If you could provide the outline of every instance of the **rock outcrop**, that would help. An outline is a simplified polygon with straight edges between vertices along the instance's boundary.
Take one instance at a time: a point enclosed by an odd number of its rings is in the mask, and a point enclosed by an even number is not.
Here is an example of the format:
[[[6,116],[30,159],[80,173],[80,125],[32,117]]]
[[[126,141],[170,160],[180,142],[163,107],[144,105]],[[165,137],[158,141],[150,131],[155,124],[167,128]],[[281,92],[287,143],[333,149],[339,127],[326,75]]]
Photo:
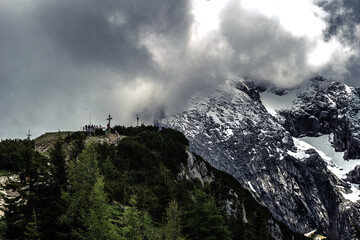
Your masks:
[[[360,184],[360,165],[357,165],[356,167],[347,174],[347,176],[346,180],[352,183],[359,184]]]
[[[312,80],[319,83],[314,91],[331,93],[332,97],[323,94],[303,95],[296,110],[283,111],[280,117],[275,117],[269,113],[258,98],[259,89],[255,88],[244,81],[228,81],[217,89],[214,93],[207,95],[197,94],[190,99],[188,107],[182,112],[166,118],[161,121],[161,125],[174,128],[183,132],[189,138],[191,150],[200,155],[215,167],[232,175],[244,186],[251,190],[258,200],[267,206],[276,218],[289,226],[293,230],[304,234],[315,229],[320,233],[332,239],[352,239],[354,235],[353,220],[360,217],[358,205],[345,199],[340,189],[350,188],[347,183],[337,177],[329,171],[326,163],[315,150],[308,150],[302,153],[306,157],[296,157],[296,149],[292,136],[307,135],[314,135],[318,133],[336,133],[336,144],[339,149],[346,149],[351,157],[357,156],[357,150],[349,149],[357,140],[355,132],[357,128],[342,120],[353,114],[355,110],[346,114],[346,103],[353,102],[349,99],[357,97],[355,89],[348,89],[337,84],[324,81]],[[351,134],[353,140],[347,143],[341,131],[345,129],[350,130],[346,134],[347,140]],[[344,107],[338,110],[337,104]],[[333,105],[327,104],[336,101]]]
[[[306,91],[300,92],[295,100],[294,108],[278,112],[284,117],[284,126],[292,135],[296,137],[304,135],[309,136],[313,136],[319,133],[327,134],[332,132],[334,136],[333,142],[336,151],[345,151],[345,159],[360,159],[360,117],[359,113],[360,107],[360,88],[354,88],[338,82],[330,81],[320,77],[317,77],[309,81]]]

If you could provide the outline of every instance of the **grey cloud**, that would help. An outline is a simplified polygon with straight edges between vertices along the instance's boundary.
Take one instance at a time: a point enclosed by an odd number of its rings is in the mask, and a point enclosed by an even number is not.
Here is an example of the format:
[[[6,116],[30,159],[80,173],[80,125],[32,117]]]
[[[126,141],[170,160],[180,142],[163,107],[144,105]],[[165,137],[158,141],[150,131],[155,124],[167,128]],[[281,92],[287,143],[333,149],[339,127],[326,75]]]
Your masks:
[[[234,51],[231,68],[233,72],[239,72],[253,80],[263,82],[271,83],[281,87],[290,87],[296,85],[305,80],[312,74],[307,62],[307,55],[311,46],[309,41],[303,38],[299,38],[292,35],[284,30],[276,19],[271,19],[259,14],[247,12],[242,9],[240,5],[233,2],[223,13],[221,27],[222,33]]]
[[[130,114],[151,109],[148,99],[142,99],[142,95],[137,95],[138,99],[131,99],[131,90],[121,96],[115,96],[116,87],[130,89],[126,86],[140,77],[146,77],[161,84],[168,80],[153,58],[152,54],[142,42],[148,33],[154,33],[175,42],[186,42],[192,17],[189,10],[189,1],[117,1],[113,0],[99,1],[73,1],[36,0],[27,2],[7,1],[0,1],[0,113],[0,138],[11,137],[23,137],[29,127],[38,135],[45,131],[61,129],[78,129],[79,125],[84,124],[88,121],[88,114],[83,108],[88,108],[92,113],[94,121],[101,122],[104,115],[113,112],[118,115],[118,123],[131,124]],[[138,101],[135,109],[131,109],[131,101]],[[111,100],[107,99],[110,95],[115,97]],[[154,100],[155,105],[160,104]]]
[[[190,24],[189,5],[188,1],[166,1],[162,0],[152,1],[118,1],[112,0],[98,1],[94,0],[88,1],[83,0],[77,1],[66,0],[62,1],[49,0],[44,2],[38,12],[41,26],[44,32],[77,60],[91,64],[95,67],[110,67],[125,74],[130,74],[131,76],[142,73],[149,74],[156,69],[156,65],[152,60],[152,56],[146,47],[141,44],[142,38],[148,33],[156,32],[165,36],[173,36],[173,39],[183,40],[187,33]]]
[[[357,39],[356,32],[356,27],[360,22],[360,2],[356,0],[338,0],[324,1],[322,0],[317,2],[317,4],[330,14],[328,16],[326,19],[328,23],[327,27],[324,31],[324,37],[328,40],[334,36],[338,36],[340,37],[349,44],[353,44],[353,41]]]
[[[352,85],[360,85],[359,77],[360,61],[360,43],[359,39],[360,35],[360,2],[357,0],[334,0],[326,1],[322,0],[317,2],[318,5],[329,14],[325,19],[327,23],[327,27],[324,31],[324,39],[328,41],[334,38],[338,40],[343,44],[349,47],[354,53],[346,62],[334,62],[333,65],[343,65],[344,71],[340,74],[328,69],[337,68],[337,66],[330,67],[323,72],[326,74],[331,75]]]
[[[198,90],[210,90],[214,85],[223,81],[230,76],[239,78],[245,75],[253,79],[283,86],[293,85],[304,79],[309,71],[306,62],[306,55],[311,46],[307,40],[295,37],[283,30],[278,21],[253,13],[247,12],[233,1],[229,1],[229,6],[224,9],[220,20],[220,30],[208,34],[200,41],[194,43],[192,37],[194,18],[191,12],[191,0],[76,0],[60,0],[0,1],[0,138],[11,137],[24,137],[29,127],[37,136],[45,131],[67,130],[76,130],[82,125],[88,123],[90,113],[93,123],[104,124],[107,115],[111,112],[117,124],[136,125],[135,115],[139,114],[142,122],[151,123],[155,117],[173,112],[183,105],[188,97]]]

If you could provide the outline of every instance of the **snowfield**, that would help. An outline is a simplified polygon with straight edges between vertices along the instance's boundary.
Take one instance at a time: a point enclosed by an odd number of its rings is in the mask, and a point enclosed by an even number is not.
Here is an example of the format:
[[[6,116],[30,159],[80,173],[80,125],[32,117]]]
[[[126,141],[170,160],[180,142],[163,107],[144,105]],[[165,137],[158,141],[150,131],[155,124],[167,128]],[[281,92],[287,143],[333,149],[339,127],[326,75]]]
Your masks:
[[[296,153],[289,151],[287,152],[292,156],[301,160],[307,157],[305,151],[312,148],[316,150],[319,154],[325,161],[329,170],[340,179],[344,180],[346,178],[346,174],[355,168],[356,165],[360,165],[360,159],[352,160],[347,160],[349,161],[343,159],[344,153],[342,152],[336,152],[332,144],[332,140],[333,138],[332,134],[325,134],[318,137],[311,137],[293,138],[295,145],[298,149]],[[343,187],[339,186],[344,197],[345,198],[353,202],[360,200],[360,192],[358,184],[352,184],[348,182],[351,186],[351,193],[347,193],[343,191]]]

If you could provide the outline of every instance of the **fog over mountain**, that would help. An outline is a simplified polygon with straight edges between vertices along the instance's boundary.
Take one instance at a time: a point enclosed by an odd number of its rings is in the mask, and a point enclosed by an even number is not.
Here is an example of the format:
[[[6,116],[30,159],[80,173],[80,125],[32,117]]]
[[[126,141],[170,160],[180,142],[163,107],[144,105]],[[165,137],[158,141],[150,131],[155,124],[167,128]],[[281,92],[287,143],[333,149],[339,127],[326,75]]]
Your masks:
[[[29,128],[35,137],[45,131],[77,130],[91,119],[93,123],[105,125],[107,115],[111,112],[117,124],[136,125],[135,115],[139,113],[140,121],[151,123],[156,115],[173,112],[183,104],[187,98],[200,89],[209,89],[225,80],[243,77],[281,87],[293,87],[316,73],[355,85],[359,85],[359,4],[356,0],[346,1],[334,0],[330,1],[300,0],[289,1],[283,0],[209,0],[152,0],[105,0],[101,1],[89,0],[32,0],[28,1],[14,0],[0,0],[0,138],[23,138]]]

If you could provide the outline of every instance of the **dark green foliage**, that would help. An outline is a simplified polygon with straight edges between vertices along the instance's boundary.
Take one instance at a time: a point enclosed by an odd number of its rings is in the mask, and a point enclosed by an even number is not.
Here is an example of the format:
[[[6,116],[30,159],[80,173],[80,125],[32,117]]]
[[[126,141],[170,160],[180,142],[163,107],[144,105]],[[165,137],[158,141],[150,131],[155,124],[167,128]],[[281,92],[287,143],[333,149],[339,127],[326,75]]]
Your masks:
[[[76,238],[82,235],[86,231],[85,220],[85,215],[90,207],[89,198],[99,174],[96,151],[93,142],[84,149],[77,159],[71,161],[70,164],[68,173],[69,183],[68,191],[63,192],[62,197],[63,201],[66,203],[67,208],[64,214],[62,214],[60,219],[62,223],[70,228],[72,237]]]
[[[52,176],[54,192],[55,195],[56,193],[56,197],[60,198],[61,192],[62,190],[66,190],[67,181],[68,179],[66,175],[67,175],[67,169],[65,159],[66,158],[65,153],[63,150],[63,142],[61,138],[58,138],[54,146],[50,151],[50,172]]]
[[[163,128],[161,131],[165,136],[169,137],[175,141],[176,142],[178,142],[184,145],[184,146],[188,146],[189,144],[189,142],[187,138],[180,132],[170,128]]]
[[[25,230],[24,234],[24,238],[27,240],[39,240],[40,238],[40,232],[39,234],[36,218],[36,213],[34,209],[33,212],[33,219],[30,221],[28,223]]]
[[[145,169],[152,167],[156,160],[154,154],[150,149],[146,147],[146,145],[138,142],[131,138],[126,138],[118,144],[117,149],[119,155],[122,161],[119,162],[120,165],[117,165],[119,169]]]
[[[119,239],[119,234],[117,229],[115,225],[111,222],[110,218],[111,214],[111,207],[108,203],[104,189],[104,185],[102,177],[97,177],[96,181],[90,194],[89,199],[89,207],[86,212],[83,212],[84,216],[83,217],[86,230],[82,234],[80,238],[85,239]]]
[[[166,221],[164,225],[162,233],[165,240],[181,240],[185,239],[182,234],[181,216],[181,212],[178,204],[175,200],[171,200],[167,209],[166,210]]]
[[[95,136],[105,136],[105,131],[104,130],[100,128],[96,128],[95,131]]]
[[[136,205],[137,203],[137,199],[136,195],[131,195],[130,199],[129,200],[129,206],[125,208],[123,216],[124,222],[123,226],[121,228],[121,235],[126,239],[142,240],[142,231],[141,226],[142,228],[141,218],[141,214]]]
[[[14,140],[4,140],[0,142],[0,163],[1,169],[6,169],[12,171],[19,171],[22,169],[26,168],[29,163],[29,159],[32,157],[28,154],[34,154],[28,149],[33,149],[35,145],[35,142],[31,140],[22,140],[16,139]]]
[[[65,211],[65,207],[61,197],[62,192],[66,191],[68,183],[67,171],[66,156],[63,148],[64,142],[59,136],[51,150],[50,149],[49,168],[50,175],[48,178],[48,183],[46,191],[47,197],[45,198],[46,202],[43,204],[49,209],[49,213],[44,215],[44,221],[42,224],[43,233],[43,237],[48,238],[58,238],[54,236],[54,231],[56,234],[68,231],[68,228],[60,223],[58,218]]]
[[[4,199],[7,206],[7,211],[5,211],[5,218],[7,223],[7,227],[5,233],[6,238],[12,239],[16,239],[20,238],[23,234],[29,222],[33,221],[33,209],[38,209],[42,203],[39,198],[44,195],[44,184],[38,185],[39,182],[44,182],[45,179],[42,176],[43,171],[35,172],[35,167],[30,169],[26,169],[26,173],[27,178],[26,182],[21,182],[10,180],[10,178],[5,188],[6,190],[10,191],[14,191],[19,193],[19,195],[13,198],[9,198],[5,197]],[[41,156],[37,156],[33,158],[36,158]]]
[[[3,240],[4,238],[4,234],[6,227],[6,222],[4,218],[0,218],[0,240]]]
[[[22,161],[22,165],[21,170],[26,180],[21,181],[8,178],[7,184],[3,188],[8,191],[16,192],[19,194],[12,197],[3,197],[7,208],[5,212],[6,226],[5,233],[5,237],[11,239],[17,239],[22,236],[27,226],[27,223],[33,220],[33,209],[37,209],[42,204],[39,200],[39,196],[43,195],[45,184],[37,184],[40,182],[44,183],[47,176],[46,170],[46,159],[34,151],[34,146],[31,141],[27,141],[25,145],[21,145],[21,154],[20,158]]]
[[[79,132],[74,132],[67,135],[64,140],[65,143],[69,144],[75,141],[80,140],[84,140],[85,138],[85,136],[84,132],[78,131]]]
[[[121,135],[127,135],[117,145],[91,142],[85,148],[85,138],[82,132],[70,134],[63,141],[59,138],[47,156],[34,151],[34,142],[16,140],[0,144],[0,156],[4,156],[4,162],[8,162],[14,169],[20,170],[30,179],[23,181],[9,181],[6,186],[6,190],[13,190],[19,193],[18,197],[5,199],[8,208],[2,221],[2,228],[6,220],[5,233],[7,239],[23,239],[27,237],[33,239],[104,239],[186,239],[223,239],[270,239],[269,228],[269,220],[274,221],[268,209],[256,202],[250,192],[244,189],[237,180],[225,173],[213,168],[197,155],[195,161],[199,164],[204,164],[215,180],[204,184],[200,180],[185,176],[184,171],[188,156],[188,141],[181,133],[171,129],[159,129],[153,126],[125,127],[115,126],[114,129]],[[283,224],[275,221],[280,226],[284,239],[303,239],[300,235],[295,234]],[[231,201],[236,210],[230,217],[225,210],[226,201]],[[243,209],[246,209],[246,222],[244,222]]]
[[[142,125],[138,127],[127,127],[116,125],[113,128],[112,126],[112,130],[113,134],[116,130],[120,135],[131,136],[135,136],[141,133],[142,132],[147,131],[151,131],[155,132],[159,130],[158,127],[154,126],[148,126]]]
[[[101,171],[101,173],[104,177],[105,186],[104,187],[105,191],[107,192],[110,199],[110,200],[114,200],[121,196],[121,189],[118,187],[120,179],[120,175],[113,164],[108,157],[103,163],[99,163]]]
[[[85,136],[83,132],[76,132],[68,136],[70,138],[65,138],[65,142],[69,144],[70,143],[72,143],[70,148],[69,157],[71,160],[75,160],[84,149],[85,147]]]
[[[232,199],[237,205],[237,210],[231,218],[219,210],[217,215],[223,219],[224,227],[230,230],[230,238],[235,239],[266,239],[270,237],[267,231],[268,227],[267,221],[272,218],[271,213],[264,207],[256,202],[250,192],[244,189],[236,179],[226,173],[216,170],[206,163],[207,168],[214,173],[217,180],[208,185],[203,186],[198,180],[191,181],[178,178],[181,164],[186,164],[187,157],[184,136],[180,133],[171,129],[165,129],[159,130],[155,128],[148,130],[144,127],[119,130],[122,134],[130,132],[129,136],[120,141],[116,148],[112,145],[102,144],[98,145],[100,171],[104,175],[105,185],[108,194],[112,199],[129,205],[130,194],[135,193],[138,197],[137,205],[141,209],[146,209],[156,222],[160,222],[166,211],[165,207],[172,199],[176,200],[185,211],[189,211],[193,205],[192,192],[197,188],[202,189],[210,195],[215,196],[215,208],[222,209],[225,199]],[[243,205],[246,209],[248,224],[244,223],[242,209]],[[234,189],[238,199],[228,193]],[[197,155],[197,162],[203,162],[202,158]],[[281,230],[286,232],[287,228],[281,224]],[[288,231],[289,236],[294,236],[292,232]]]
[[[25,167],[21,170],[25,177],[25,181],[13,180],[10,179],[5,187],[6,190],[13,191],[18,193],[15,198],[6,197],[5,202],[8,208],[5,214],[7,225],[5,232],[7,238],[12,239],[20,238],[28,233],[28,238],[35,238],[39,237],[56,239],[55,232],[63,227],[56,221],[62,210],[60,198],[61,192],[65,187],[67,180],[66,176],[65,155],[62,149],[63,142],[59,138],[54,147],[50,152],[50,159],[41,155],[32,148],[29,148],[24,156],[25,162]]]
[[[170,131],[165,131],[165,133],[163,128],[163,130],[159,132],[142,132],[135,140],[144,144],[153,152],[155,152],[160,160],[172,173],[177,174],[180,169],[180,163],[185,164],[188,156],[185,151],[185,145],[180,141],[184,140],[180,137],[178,137],[179,132],[175,132],[178,134],[172,134],[174,130]],[[180,133],[183,137],[185,136]]]
[[[184,213],[184,233],[189,236],[194,240],[230,240],[230,233],[227,228],[218,208],[217,207],[213,198],[204,192],[199,190],[195,190],[195,199],[194,206],[189,210]]]

